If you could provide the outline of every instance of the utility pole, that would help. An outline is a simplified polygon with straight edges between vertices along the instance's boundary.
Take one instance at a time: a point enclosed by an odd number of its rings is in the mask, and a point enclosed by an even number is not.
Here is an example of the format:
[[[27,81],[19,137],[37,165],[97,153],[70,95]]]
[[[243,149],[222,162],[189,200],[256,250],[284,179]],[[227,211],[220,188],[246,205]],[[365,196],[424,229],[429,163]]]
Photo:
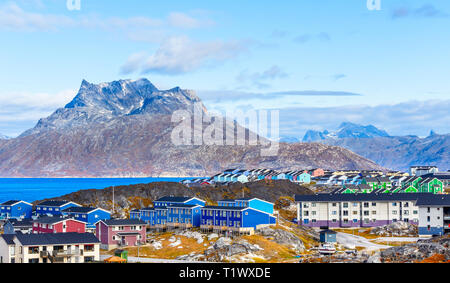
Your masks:
[[[115,186],[113,186],[113,196],[112,200],[113,204],[113,215],[115,212],[115,201],[114,196]]]

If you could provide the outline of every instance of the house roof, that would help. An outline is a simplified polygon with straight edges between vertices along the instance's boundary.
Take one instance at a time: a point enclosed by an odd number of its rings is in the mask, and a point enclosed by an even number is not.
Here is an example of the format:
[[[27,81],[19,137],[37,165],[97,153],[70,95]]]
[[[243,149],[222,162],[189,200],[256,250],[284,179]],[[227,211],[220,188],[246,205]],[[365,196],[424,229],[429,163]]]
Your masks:
[[[323,230],[318,233],[322,234],[337,234],[337,232],[329,229],[325,229],[327,230]]]
[[[56,207],[60,207],[69,203],[72,203],[69,201],[45,201],[40,203],[37,205],[42,206],[47,206]]]
[[[119,226],[136,225],[145,225],[147,224],[143,221],[138,219],[110,219],[108,220],[104,220],[98,221],[104,223],[108,226]]]
[[[201,209],[223,210],[230,210],[241,211],[249,208],[247,207],[242,207],[226,206],[206,206]]]
[[[45,217],[41,217],[36,220],[33,221],[33,222],[45,224],[53,224],[58,223],[65,220],[73,220],[79,222],[81,222],[72,218],[53,216],[43,216]]]
[[[450,206],[450,195],[441,195],[431,194],[427,194],[426,196],[419,198],[416,204],[418,206],[428,206],[426,205],[433,206]]]
[[[178,202],[183,203],[195,197],[177,197],[165,196],[167,197],[163,197],[155,201],[162,202]]]
[[[6,243],[8,245],[13,245],[15,244],[14,241],[15,234],[4,234],[0,235]]]
[[[100,208],[86,207],[70,207],[63,210],[62,211],[62,212],[69,213],[90,213],[96,210],[101,210],[105,212],[110,213],[110,212]]]
[[[409,194],[389,193],[384,193],[378,194],[374,193],[372,194],[326,194],[304,195],[296,195],[295,198],[296,202],[324,202],[357,201],[416,201],[422,198],[429,197],[438,196],[430,193],[413,193]]]
[[[18,228],[23,227],[25,228],[32,227],[32,220],[30,219],[16,220],[18,219],[9,219],[6,221],[10,223],[14,226],[12,227]]]
[[[7,201],[1,204],[1,205],[12,206],[21,202],[25,203],[26,204],[31,205],[30,203],[20,200],[10,200],[8,201]]]
[[[21,244],[25,246],[42,245],[52,245],[75,244],[94,244],[100,242],[94,234],[90,233],[48,233],[44,234],[16,234],[17,239]]]

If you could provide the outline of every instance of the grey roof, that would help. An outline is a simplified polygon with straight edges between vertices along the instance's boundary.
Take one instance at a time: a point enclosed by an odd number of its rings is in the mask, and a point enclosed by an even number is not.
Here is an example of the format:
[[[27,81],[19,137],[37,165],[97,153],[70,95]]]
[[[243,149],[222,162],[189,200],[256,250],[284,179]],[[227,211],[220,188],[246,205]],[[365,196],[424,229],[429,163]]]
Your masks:
[[[3,234],[1,235],[0,235],[6,243],[8,245],[13,245],[15,244],[13,240],[15,236],[15,234]]]
[[[419,199],[416,204],[418,206],[428,206],[426,205],[433,206],[450,206],[450,195],[445,195],[429,194]]]
[[[325,229],[327,230],[323,230],[318,233],[322,234],[336,234],[338,233],[334,231],[329,229]]]
[[[44,217],[39,217],[39,218],[33,221],[33,222],[45,224],[52,224],[60,222],[64,220],[71,220],[69,219],[75,220],[72,218],[67,218],[55,216],[42,216]]]
[[[29,228],[27,227],[32,227],[32,220],[30,219],[16,220],[18,219],[8,219],[6,223],[5,224],[8,222],[12,224],[14,228],[15,227],[18,228],[22,227]]]
[[[205,209],[222,210],[234,210],[239,211],[249,208],[247,207],[242,207],[226,206],[206,206],[201,209]]]
[[[94,234],[90,233],[47,233],[43,234],[16,234],[17,239],[21,244],[25,246],[42,245],[52,245],[75,244],[94,244],[100,242]]]
[[[193,208],[197,206],[198,206],[200,205],[192,204],[171,204],[167,207],[170,208]]]
[[[111,226],[118,226],[135,225],[145,225],[147,224],[143,221],[138,219],[111,219],[107,220],[102,220],[106,225]]]
[[[56,207],[60,207],[70,202],[68,201],[45,201],[40,203],[39,202],[38,206],[47,206]]]
[[[183,203],[193,198],[194,197],[171,197],[165,196],[167,197],[163,197],[155,201],[162,202],[178,202]]]
[[[19,200],[11,200],[7,201],[1,204],[2,205],[9,205],[7,206],[13,205],[21,201]]]
[[[88,213],[98,208],[86,207],[70,207],[63,210],[61,211],[64,212],[81,213]]]
[[[440,196],[429,193],[404,193],[406,194],[398,193],[382,193],[378,194],[375,193],[371,194],[326,194],[304,195],[295,195],[295,202],[326,202],[357,201],[416,201],[422,198],[427,197],[436,197]]]

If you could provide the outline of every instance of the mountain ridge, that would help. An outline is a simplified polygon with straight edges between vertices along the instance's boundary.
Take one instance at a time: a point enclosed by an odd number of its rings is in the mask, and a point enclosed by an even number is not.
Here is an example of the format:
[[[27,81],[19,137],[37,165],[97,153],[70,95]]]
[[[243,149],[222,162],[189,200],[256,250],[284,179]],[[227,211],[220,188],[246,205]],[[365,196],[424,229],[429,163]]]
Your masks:
[[[0,144],[0,177],[70,177],[149,176],[153,177],[166,176],[173,177],[210,176],[231,166],[253,168],[265,167],[280,170],[321,167],[329,169],[385,169],[373,162],[343,148],[316,143],[310,144],[291,144],[281,143],[278,156],[261,156],[261,150],[266,146],[234,145],[230,146],[192,145],[175,146],[172,142],[171,135],[176,126],[172,121],[172,113],[177,110],[186,110],[192,113],[197,109],[208,115],[206,109],[194,92],[177,87],[166,91],[159,90],[146,79],[134,80],[121,80],[108,83],[92,84],[84,80],[76,97],[63,108],[58,109],[48,117],[40,119],[36,126],[16,138]],[[250,132],[248,129],[244,129],[248,138]],[[260,141],[267,139],[258,137]]]

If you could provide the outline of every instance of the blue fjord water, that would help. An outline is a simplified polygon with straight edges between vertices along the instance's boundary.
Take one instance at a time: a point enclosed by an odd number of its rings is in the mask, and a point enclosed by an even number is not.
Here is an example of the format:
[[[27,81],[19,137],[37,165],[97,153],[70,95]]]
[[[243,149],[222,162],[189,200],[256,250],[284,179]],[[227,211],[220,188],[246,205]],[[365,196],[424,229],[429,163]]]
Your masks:
[[[10,200],[23,200],[28,202],[61,196],[67,194],[81,190],[90,189],[102,189],[113,186],[127,185],[147,183],[158,182],[178,182],[184,179],[190,179],[188,178],[61,178],[63,179],[51,178],[0,178],[0,203]]]

